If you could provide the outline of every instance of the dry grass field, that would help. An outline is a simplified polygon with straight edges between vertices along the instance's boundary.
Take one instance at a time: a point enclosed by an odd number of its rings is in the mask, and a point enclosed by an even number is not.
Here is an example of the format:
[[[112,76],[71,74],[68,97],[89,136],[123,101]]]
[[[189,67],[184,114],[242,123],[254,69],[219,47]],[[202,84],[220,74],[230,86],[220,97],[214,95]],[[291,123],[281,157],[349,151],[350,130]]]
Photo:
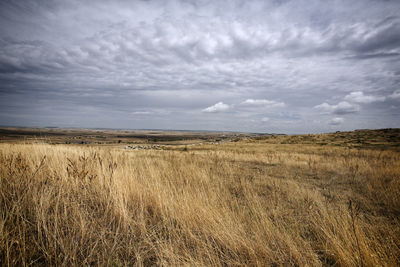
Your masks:
[[[2,266],[47,265],[75,266],[90,265],[113,266],[325,266],[400,266],[400,130],[382,130],[318,135],[288,136],[266,136],[247,138],[219,144],[208,144],[192,146],[176,145],[167,150],[125,150],[122,145],[107,146],[55,144],[20,142],[1,142],[0,147],[0,262]]]

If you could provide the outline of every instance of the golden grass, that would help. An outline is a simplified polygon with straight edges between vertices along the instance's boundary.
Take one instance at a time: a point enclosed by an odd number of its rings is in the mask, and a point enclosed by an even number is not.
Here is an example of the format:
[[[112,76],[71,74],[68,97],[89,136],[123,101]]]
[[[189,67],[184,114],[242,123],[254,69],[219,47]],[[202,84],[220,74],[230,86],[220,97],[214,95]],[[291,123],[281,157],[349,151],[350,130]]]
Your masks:
[[[344,266],[392,266],[400,264],[400,153],[395,151],[354,150],[343,147],[325,147],[310,145],[273,144],[260,141],[241,142],[191,147],[186,151],[126,151],[116,148],[37,144],[0,144],[0,261],[4,266],[27,265],[92,265],[121,266],[128,265],[207,266],[282,265],[313,266],[329,265]]]

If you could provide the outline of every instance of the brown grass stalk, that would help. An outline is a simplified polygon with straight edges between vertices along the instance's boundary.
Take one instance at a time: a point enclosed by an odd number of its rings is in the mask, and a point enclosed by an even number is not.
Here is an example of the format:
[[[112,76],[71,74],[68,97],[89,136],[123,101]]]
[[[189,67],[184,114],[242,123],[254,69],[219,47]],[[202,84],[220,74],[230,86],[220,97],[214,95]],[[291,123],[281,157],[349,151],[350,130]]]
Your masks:
[[[308,144],[290,144],[268,143],[261,139],[215,145],[187,146],[188,149],[127,151],[117,147],[107,147],[35,144],[0,144],[0,261],[3,266],[47,265],[60,266],[103,265],[110,266],[270,266],[389,266],[400,265],[400,224],[398,218],[400,207],[400,152],[393,150],[377,151]]]

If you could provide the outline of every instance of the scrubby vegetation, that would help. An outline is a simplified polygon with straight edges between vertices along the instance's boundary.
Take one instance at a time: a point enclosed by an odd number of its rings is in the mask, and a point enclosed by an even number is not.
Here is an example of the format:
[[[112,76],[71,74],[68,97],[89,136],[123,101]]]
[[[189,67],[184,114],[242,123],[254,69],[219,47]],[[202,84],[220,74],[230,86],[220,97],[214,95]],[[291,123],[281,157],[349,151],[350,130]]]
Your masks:
[[[106,265],[113,266],[136,265],[182,265],[213,266],[274,265],[317,266],[324,265],[347,266],[392,266],[400,264],[400,153],[397,149],[360,149],[330,145],[330,138],[325,138],[326,145],[299,141],[283,142],[291,137],[269,137],[214,145],[195,146],[166,151],[158,150],[127,151],[117,147],[107,147],[37,144],[0,144],[0,261],[4,266],[29,265]]]

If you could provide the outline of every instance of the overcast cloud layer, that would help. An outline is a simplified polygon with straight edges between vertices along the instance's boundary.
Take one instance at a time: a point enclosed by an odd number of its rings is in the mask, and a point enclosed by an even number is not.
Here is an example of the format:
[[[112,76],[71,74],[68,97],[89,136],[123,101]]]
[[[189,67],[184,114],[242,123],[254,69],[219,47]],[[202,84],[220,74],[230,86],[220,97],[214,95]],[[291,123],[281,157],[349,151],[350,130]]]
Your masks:
[[[226,130],[254,132],[302,133],[371,128],[400,127],[400,1],[369,0],[335,1],[297,0],[253,1],[156,1],[45,1],[0,1],[0,125],[129,128]]]

